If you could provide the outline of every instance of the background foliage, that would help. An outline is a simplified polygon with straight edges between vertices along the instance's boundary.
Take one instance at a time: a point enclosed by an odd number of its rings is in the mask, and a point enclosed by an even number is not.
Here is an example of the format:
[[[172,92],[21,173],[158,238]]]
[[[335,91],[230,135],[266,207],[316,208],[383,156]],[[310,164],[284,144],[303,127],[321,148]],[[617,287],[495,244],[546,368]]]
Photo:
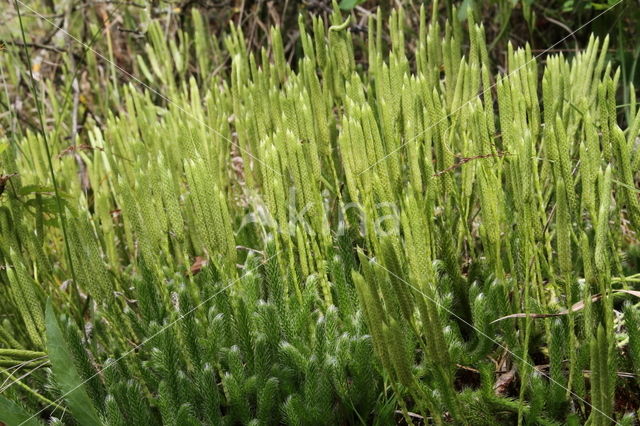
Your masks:
[[[633,3],[626,0],[538,58],[542,50],[606,10],[602,3],[465,2],[434,5],[349,4],[246,2],[241,5],[191,2],[182,4],[106,2],[18,3],[24,19],[7,12],[2,56],[3,100],[1,227],[0,421],[11,425],[44,422],[71,424],[443,424],[633,424],[637,417],[640,362],[638,291],[640,257],[638,183],[640,115],[633,83],[639,48],[626,37],[636,31]]]

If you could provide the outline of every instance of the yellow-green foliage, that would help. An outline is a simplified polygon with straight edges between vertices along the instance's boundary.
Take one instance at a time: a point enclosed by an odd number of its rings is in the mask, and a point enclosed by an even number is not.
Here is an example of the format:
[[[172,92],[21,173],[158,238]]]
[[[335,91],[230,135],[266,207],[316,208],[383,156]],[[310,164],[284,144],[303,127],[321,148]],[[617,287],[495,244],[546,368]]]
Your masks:
[[[554,424],[578,416],[596,426],[621,418],[610,400],[617,386],[625,386],[612,365],[638,369],[638,335],[633,332],[628,353],[620,315],[614,315],[614,298],[630,297],[639,277],[626,257],[640,229],[638,180],[640,112],[627,125],[618,120],[615,98],[619,74],[607,61],[608,40],[591,39],[586,49],[570,57],[545,53],[543,64],[528,46],[507,48],[507,72],[493,74],[483,28],[470,17],[466,30],[457,19],[443,26],[422,7],[417,45],[408,53],[404,11],[393,10],[386,29],[380,12],[369,17],[366,47],[354,43],[350,20],[335,7],[331,22],[300,16],[300,61],[290,64],[284,54],[283,33],[272,27],[271,44],[260,52],[248,51],[241,29],[233,25],[222,43],[231,65],[211,74],[221,45],[207,36],[201,15],[192,8],[192,29],[167,42],[157,21],[147,29],[147,45],[134,64],[143,85],[112,82],[103,102],[112,112],[88,120],[74,147],[57,129],[46,129],[48,139],[30,131],[0,142],[12,142],[0,155],[3,174],[15,173],[0,200],[0,240],[1,278],[0,371],[14,384],[8,397],[34,412],[61,417],[66,406],[80,422],[82,405],[91,399],[90,417],[111,424],[324,424],[388,424],[415,411],[435,422]],[[14,381],[8,368],[23,351],[59,350],[62,344],[71,348],[32,365],[33,377]],[[498,370],[515,371],[514,389],[493,389],[493,359],[499,360]],[[73,375],[54,363],[51,381],[35,367],[73,357]],[[44,113],[66,118],[69,106],[48,100]],[[637,306],[626,306],[627,324],[638,324]],[[478,381],[463,379],[475,373],[482,382],[478,388],[460,389]],[[53,331],[45,325],[44,306],[48,298],[53,308],[47,315]],[[550,370],[532,368],[541,358],[549,358]],[[45,162],[49,146],[56,188]],[[490,411],[484,417],[467,411],[470,405]],[[3,398],[0,409],[22,410]],[[558,314],[554,321],[535,314]]]

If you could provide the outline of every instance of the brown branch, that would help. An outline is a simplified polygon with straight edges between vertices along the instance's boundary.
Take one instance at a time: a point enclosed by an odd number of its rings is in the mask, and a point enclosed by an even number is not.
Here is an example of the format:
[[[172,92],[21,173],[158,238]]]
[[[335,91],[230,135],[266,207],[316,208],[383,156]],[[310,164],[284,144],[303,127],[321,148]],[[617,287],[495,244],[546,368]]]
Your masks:
[[[437,172],[433,174],[434,177],[438,177],[457,168],[458,168],[467,163],[474,160],[490,158],[501,157],[508,155],[512,155],[510,153],[505,151],[494,153],[481,155],[470,157],[464,157],[460,158],[459,162],[443,170]]]
[[[34,48],[52,51],[60,53],[69,53],[69,51],[65,49],[50,45],[39,43],[24,43],[20,41],[0,40],[0,44],[7,46],[25,47]]]

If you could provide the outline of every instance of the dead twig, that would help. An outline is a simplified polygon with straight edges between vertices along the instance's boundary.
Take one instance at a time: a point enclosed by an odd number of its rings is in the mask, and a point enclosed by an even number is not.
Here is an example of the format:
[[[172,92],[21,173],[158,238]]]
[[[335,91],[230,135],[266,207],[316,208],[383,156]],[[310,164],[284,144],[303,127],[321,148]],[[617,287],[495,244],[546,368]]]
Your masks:
[[[34,48],[52,51],[59,53],[65,53],[69,54],[70,52],[68,50],[55,46],[46,44],[38,43],[24,43],[20,41],[4,40],[0,40],[0,45],[2,45],[2,50],[7,46],[13,46],[22,48],[26,47],[30,48]]]
[[[0,175],[0,194],[1,196],[4,191],[6,186],[6,184],[12,177],[14,177],[18,175],[18,173],[11,173],[13,174],[4,175]]]
[[[438,177],[444,174],[454,170],[458,168],[471,161],[476,160],[489,158],[504,157],[502,156],[512,155],[506,151],[502,151],[495,153],[481,155],[470,157],[463,157],[459,159],[459,162],[443,170],[437,172],[433,174],[434,177]]]

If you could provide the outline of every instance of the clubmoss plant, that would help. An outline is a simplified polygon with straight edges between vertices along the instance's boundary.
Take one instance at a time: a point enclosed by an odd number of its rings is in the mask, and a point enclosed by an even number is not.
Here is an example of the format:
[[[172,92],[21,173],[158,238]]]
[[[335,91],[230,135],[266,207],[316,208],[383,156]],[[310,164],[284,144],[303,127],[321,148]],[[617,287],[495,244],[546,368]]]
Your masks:
[[[157,20],[147,29],[144,52],[135,59],[139,80],[123,85],[113,75],[98,113],[83,125],[88,129],[73,147],[59,130],[24,131],[16,145],[1,142],[0,163],[7,186],[0,198],[0,283],[2,287],[0,331],[0,421],[9,425],[59,421],[70,424],[388,424],[401,421],[440,424],[540,424],[632,422],[615,397],[637,391],[638,381],[619,372],[640,372],[636,271],[627,270],[640,228],[638,180],[640,112],[627,124],[615,110],[620,71],[607,62],[608,39],[591,38],[585,49],[571,56],[544,53],[544,61],[527,46],[508,46],[506,72],[497,72],[490,61],[483,27],[469,14],[465,26],[457,19],[443,24],[422,6],[417,41],[410,47],[403,9],[369,16],[365,54],[354,48],[351,20],[335,4],[329,23],[312,16],[299,17],[301,60],[289,64],[281,29],[270,28],[270,44],[259,51],[250,51],[241,28],[232,24],[224,40],[209,39],[201,15],[194,9],[176,39],[167,40]],[[33,87],[50,102],[43,112],[64,121],[70,105],[53,102],[45,81]],[[93,52],[87,52],[95,77],[102,71]],[[223,53],[230,58],[228,67],[212,70]]]

